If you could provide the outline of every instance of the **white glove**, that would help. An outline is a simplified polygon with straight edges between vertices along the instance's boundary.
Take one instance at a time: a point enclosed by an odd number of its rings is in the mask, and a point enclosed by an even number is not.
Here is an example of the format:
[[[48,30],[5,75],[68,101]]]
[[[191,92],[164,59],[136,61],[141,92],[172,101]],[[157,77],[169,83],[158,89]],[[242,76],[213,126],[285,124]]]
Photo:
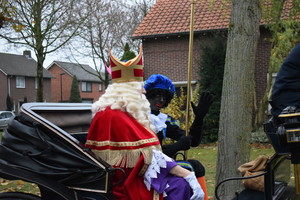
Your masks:
[[[194,172],[192,172],[192,173],[185,177],[184,178],[189,184],[192,189],[193,193],[192,198],[191,196],[190,200],[203,200],[204,198],[204,193],[198,181],[197,180]]]

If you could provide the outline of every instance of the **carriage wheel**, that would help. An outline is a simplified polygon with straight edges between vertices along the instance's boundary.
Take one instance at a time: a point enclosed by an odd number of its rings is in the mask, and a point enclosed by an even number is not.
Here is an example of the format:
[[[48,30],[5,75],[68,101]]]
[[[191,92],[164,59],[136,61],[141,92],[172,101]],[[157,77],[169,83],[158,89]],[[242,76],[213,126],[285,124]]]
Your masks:
[[[19,192],[3,192],[5,193],[0,193],[0,200],[42,200],[42,198],[38,196],[32,194]]]

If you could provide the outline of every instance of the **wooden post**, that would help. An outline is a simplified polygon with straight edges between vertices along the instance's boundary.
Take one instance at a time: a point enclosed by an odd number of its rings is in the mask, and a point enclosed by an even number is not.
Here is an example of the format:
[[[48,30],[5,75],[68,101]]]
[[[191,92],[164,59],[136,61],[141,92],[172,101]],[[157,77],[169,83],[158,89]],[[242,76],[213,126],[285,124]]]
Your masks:
[[[186,119],[185,117],[186,123],[185,121],[186,127],[186,136],[188,136],[189,132],[189,128],[190,110],[191,92],[191,80],[192,68],[193,50],[194,29],[194,7],[196,0],[191,0],[191,4],[190,23],[190,29],[189,46],[188,65],[188,79],[187,84],[188,82],[187,89],[187,93],[186,112]],[[187,149],[184,153],[185,157],[186,159],[187,157]]]

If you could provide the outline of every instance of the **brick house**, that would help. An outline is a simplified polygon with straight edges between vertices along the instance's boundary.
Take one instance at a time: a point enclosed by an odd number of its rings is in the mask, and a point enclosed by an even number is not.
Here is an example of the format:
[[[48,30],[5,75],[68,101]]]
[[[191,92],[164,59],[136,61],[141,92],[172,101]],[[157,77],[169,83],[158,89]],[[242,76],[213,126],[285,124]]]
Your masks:
[[[175,86],[187,86],[188,72],[187,73],[188,64],[189,42],[191,0],[158,0],[132,35],[132,39],[142,39],[143,48],[145,78],[148,78],[151,74],[158,73],[166,75],[174,82]],[[199,61],[201,57],[200,46],[211,42],[211,36],[216,32],[223,32],[226,36],[230,18],[230,5],[226,6],[222,5],[220,0],[215,0],[213,6],[209,0],[196,1],[194,13],[194,34],[192,76],[192,84],[199,80],[199,76],[197,71],[199,68]],[[266,39],[271,37],[270,32],[263,26],[260,27],[260,38],[258,44],[255,70],[256,92],[257,101],[263,97],[265,91],[267,80],[267,70],[269,62],[271,45]],[[291,7],[292,4],[287,5]]]
[[[78,81],[79,88],[81,97],[83,102],[88,103],[93,103],[104,93],[103,84],[98,77],[91,74],[96,74],[96,71],[88,65],[72,63],[57,61],[53,61],[47,69],[55,78],[51,80],[52,95],[51,102],[68,102],[70,97],[72,82],[74,74]]]
[[[32,102],[36,101],[37,86],[36,75],[37,62],[31,57],[31,52],[27,50],[23,52],[23,55],[8,54],[4,53],[0,53],[0,110],[7,110],[6,100],[8,94],[13,101],[14,107],[15,112],[18,113],[20,105],[25,102]],[[43,71],[43,95],[45,101],[50,101],[51,97],[51,78],[53,77],[45,68]]]

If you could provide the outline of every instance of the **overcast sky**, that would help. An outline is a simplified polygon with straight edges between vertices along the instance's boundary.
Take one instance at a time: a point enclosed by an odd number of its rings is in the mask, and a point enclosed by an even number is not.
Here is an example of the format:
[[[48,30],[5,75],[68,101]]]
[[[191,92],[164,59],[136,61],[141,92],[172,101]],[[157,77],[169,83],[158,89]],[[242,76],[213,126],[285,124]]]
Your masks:
[[[69,62],[78,62],[81,64],[87,64],[92,67],[94,68],[94,64],[92,58],[85,57],[87,58],[80,57],[76,57],[76,59],[75,59],[71,56],[73,55],[67,54],[68,50],[60,49],[50,54],[46,54],[46,59],[44,62],[44,67],[46,68],[55,60]],[[18,47],[8,43],[7,42],[6,40],[0,38],[0,52],[3,53],[9,53],[13,54],[22,55],[24,50],[31,50],[31,55],[33,59],[37,60],[33,50],[25,46],[18,46]],[[144,1],[142,0],[121,0],[119,1],[123,1],[127,3],[131,3],[137,1]],[[155,0],[150,1],[155,3]]]
[[[76,62],[72,57],[68,57],[61,49],[50,54],[47,54],[46,59],[44,62],[44,67],[46,68],[55,60],[59,61],[72,62]],[[24,50],[31,50],[27,47],[17,47],[7,43],[4,39],[0,39],[0,52],[3,53],[8,53],[13,54],[22,55]],[[76,58],[80,64],[87,64],[91,67],[95,67],[91,58]],[[34,51],[31,51],[31,55],[33,58],[33,59],[37,60],[35,55]]]

